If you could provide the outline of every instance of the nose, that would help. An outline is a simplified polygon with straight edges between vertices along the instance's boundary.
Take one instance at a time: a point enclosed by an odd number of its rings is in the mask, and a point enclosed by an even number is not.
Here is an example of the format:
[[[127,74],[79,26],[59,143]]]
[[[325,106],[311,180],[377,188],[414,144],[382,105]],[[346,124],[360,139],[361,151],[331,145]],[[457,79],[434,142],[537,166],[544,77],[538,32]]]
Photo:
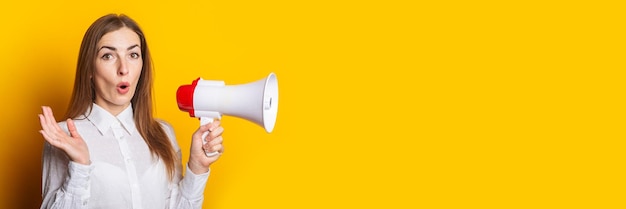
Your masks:
[[[128,74],[129,72],[128,68],[128,64],[126,60],[120,59],[120,61],[118,69],[118,75],[123,76]]]

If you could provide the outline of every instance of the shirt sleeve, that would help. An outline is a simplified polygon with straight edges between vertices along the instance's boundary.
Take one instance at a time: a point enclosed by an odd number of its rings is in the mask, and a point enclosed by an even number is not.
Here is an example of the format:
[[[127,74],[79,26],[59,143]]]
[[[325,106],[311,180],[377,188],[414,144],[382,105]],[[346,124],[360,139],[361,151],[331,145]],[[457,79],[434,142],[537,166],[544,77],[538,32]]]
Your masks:
[[[186,170],[185,175],[180,185],[182,191],[182,195],[191,200],[202,200],[204,196],[204,191],[208,178],[210,174],[210,169],[208,172],[201,174],[195,174],[190,170],[188,166],[186,166]]]
[[[210,173],[210,171],[206,173],[197,175],[192,172],[186,165],[186,171],[185,175],[181,180],[179,176],[178,182],[174,184],[172,191],[172,198],[174,201],[169,204],[171,209],[201,209],[203,204],[205,187]]]
[[[177,157],[174,178],[172,182],[169,207],[171,209],[201,209],[204,198],[204,191],[211,171],[201,174],[195,174],[185,165],[186,170],[184,178],[182,174],[182,155],[181,150],[176,140],[172,126],[162,120],[161,123],[171,141]]]
[[[83,165],[70,161],[63,151],[56,148],[45,142],[42,160],[42,197],[43,201],[41,207],[43,209],[78,209],[87,208],[90,195],[90,176],[93,169],[93,165]]]

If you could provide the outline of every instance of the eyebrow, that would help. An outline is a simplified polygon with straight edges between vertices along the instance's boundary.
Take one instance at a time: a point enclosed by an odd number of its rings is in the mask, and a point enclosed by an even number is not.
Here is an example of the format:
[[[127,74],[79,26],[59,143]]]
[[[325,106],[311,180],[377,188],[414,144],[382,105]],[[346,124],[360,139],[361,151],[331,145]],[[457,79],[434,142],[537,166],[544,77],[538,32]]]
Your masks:
[[[103,46],[99,49],[97,50],[99,51],[105,48],[110,50],[114,51],[118,50],[114,47],[108,46]],[[130,50],[136,47],[140,47],[138,46],[140,45],[136,44],[134,45],[133,45],[127,48],[127,50]]]

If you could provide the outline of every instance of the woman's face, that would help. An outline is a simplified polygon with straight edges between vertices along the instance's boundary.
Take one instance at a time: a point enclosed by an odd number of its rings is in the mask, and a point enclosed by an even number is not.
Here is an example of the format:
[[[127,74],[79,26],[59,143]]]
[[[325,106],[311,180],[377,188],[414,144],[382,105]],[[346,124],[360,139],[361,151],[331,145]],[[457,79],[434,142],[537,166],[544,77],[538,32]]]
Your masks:
[[[95,92],[96,94],[95,103],[107,110],[115,116],[130,105],[131,100],[134,96],[138,80],[142,71],[143,61],[141,52],[140,39],[136,33],[127,27],[123,27],[118,30],[106,33],[97,44],[97,53],[95,65],[96,69],[93,79],[95,86]]]

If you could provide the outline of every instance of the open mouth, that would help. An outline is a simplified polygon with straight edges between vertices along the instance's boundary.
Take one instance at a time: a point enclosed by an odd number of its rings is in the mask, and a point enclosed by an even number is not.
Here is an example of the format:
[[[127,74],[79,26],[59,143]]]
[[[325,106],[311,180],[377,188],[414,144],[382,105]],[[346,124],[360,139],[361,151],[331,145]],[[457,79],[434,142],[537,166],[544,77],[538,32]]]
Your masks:
[[[122,82],[117,85],[117,89],[119,93],[123,94],[128,92],[130,85],[128,82]]]
[[[129,87],[131,85],[127,82],[122,82],[118,83],[117,87],[123,89],[125,89]]]

